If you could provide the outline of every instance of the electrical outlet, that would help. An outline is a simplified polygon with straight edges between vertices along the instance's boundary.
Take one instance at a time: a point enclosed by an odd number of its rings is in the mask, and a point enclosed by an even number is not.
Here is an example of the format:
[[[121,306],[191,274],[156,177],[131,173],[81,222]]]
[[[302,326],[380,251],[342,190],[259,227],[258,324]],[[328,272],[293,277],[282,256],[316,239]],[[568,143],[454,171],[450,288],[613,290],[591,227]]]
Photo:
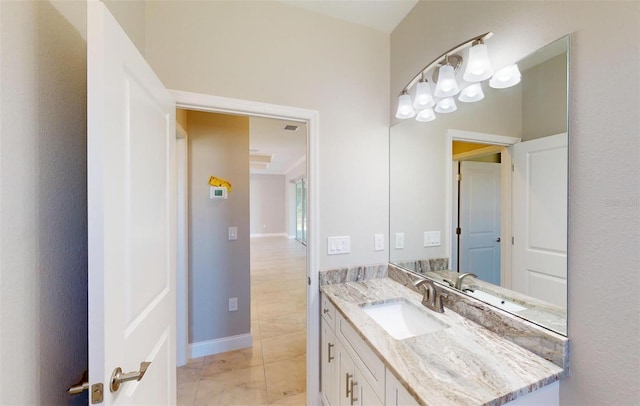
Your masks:
[[[328,242],[327,251],[328,255],[345,254],[350,252],[350,236],[342,236],[340,237],[328,237],[327,244]]]
[[[237,311],[238,309],[238,298],[236,297],[232,298],[229,298],[228,303],[228,309],[230,312],[233,311]]]
[[[404,233],[396,233],[395,236],[395,249],[404,249]]]
[[[440,231],[431,231],[427,232],[424,232],[424,247],[431,247],[440,246],[441,244],[441,235]]]
[[[374,234],[374,251],[383,251],[384,249],[384,234]]]

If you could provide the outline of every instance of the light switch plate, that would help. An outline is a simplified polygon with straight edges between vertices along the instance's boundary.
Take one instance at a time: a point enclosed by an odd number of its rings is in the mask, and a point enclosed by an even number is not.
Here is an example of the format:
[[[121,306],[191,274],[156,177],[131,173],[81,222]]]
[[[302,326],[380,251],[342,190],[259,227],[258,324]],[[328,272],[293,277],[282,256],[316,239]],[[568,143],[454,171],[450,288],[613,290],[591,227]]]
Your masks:
[[[328,242],[327,249],[327,255],[333,255],[350,253],[350,236],[340,236],[338,237],[328,237],[327,242]]]
[[[396,233],[395,236],[395,249],[404,249],[404,233]]]
[[[237,227],[229,227],[228,230],[228,240],[237,240]]]
[[[229,298],[228,303],[228,309],[230,312],[233,311],[237,311],[238,309],[238,298],[236,297],[232,298]]]
[[[441,235],[440,231],[426,231],[428,232],[424,232],[424,247],[431,247],[440,246],[441,244]]]
[[[374,234],[374,251],[383,251],[384,249],[384,234]]]

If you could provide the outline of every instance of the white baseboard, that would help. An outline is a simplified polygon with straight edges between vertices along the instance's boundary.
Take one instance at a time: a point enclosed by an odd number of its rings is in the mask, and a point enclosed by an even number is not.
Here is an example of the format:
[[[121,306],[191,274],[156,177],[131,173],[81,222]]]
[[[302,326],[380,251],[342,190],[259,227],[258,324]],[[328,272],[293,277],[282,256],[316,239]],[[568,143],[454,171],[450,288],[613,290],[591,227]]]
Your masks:
[[[198,342],[189,344],[189,351],[190,358],[196,358],[235,350],[252,347],[252,334],[250,333],[245,334]]]
[[[287,233],[256,233],[254,234],[250,234],[250,238],[254,238],[271,237],[288,237]]]

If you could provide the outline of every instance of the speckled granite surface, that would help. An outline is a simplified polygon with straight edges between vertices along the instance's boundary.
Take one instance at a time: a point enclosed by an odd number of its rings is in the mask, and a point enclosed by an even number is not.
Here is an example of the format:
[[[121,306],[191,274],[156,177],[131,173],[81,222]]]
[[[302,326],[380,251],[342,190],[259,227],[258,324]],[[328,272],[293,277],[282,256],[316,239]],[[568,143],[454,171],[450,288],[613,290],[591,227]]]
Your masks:
[[[367,280],[375,278],[382,278],[387,276],[387,264],[376,264],[378,265],[361,266],[357,267],[333,269],[320,272],[320,285],[338,284],[348,282],[355,282]]]
[[[565,369],[565,374],[569,373],[569,342],[568,338],[509,313],[505,312],[456,290],[447,287],[443,284],[439,289],[447,292],[449,296],[444,302],[446,307],[511,341]],[[412,283],[419,277],[403,269],[389,265],[387,273],[390,278],[411,289],[415,289]],[[429,276],[436,280],[441,280],[447,276],[446,272],[436,272]],[[476,282],[465,279],[465,285]]]
[[[563,369],[516,344],[448,309],[442,315],[422,308],[420,294],[387,277],[383,277],[354,282],[347,282],[339,284],[322,284],[321,290],[335,306],[338,311],[377,354],[387,367],[420,404],[433,406],[460,405],[500,405],[548,384],[557,381],[563,374]],[[401,298],[422,309],[427,317],[431,317],[450,326],[437,332],[400,340],[395,340],[361,309],[363,304],[397,300]]]

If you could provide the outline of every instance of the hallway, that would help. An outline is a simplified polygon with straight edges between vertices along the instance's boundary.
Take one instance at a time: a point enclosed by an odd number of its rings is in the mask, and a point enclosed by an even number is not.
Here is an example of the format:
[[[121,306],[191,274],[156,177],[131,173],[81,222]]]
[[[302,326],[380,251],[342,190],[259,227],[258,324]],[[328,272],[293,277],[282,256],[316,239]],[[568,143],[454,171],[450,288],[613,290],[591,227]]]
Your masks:
[[[251,308],[253,347],[190,360],[186,366],[177,369],[177,381],[178,405],[304,405],[306,398],[306,264],[306,248],[298,242],[284,237],[270,237],[251,239]]]

